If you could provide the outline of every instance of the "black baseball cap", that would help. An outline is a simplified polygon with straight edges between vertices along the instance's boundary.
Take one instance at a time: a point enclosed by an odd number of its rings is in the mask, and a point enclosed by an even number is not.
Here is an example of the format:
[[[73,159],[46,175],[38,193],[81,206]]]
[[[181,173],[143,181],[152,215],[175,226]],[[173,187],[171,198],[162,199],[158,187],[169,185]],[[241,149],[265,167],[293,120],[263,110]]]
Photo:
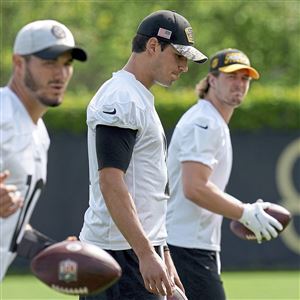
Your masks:
[[[260,76],[257,70],[252,67],[251,67],[249,58],[241,51],[237,49],[228,48],[223,50],[219,51],[210,58],[210,72],[215,71],[220,71],[225,73],[229,73],[237,71],[237,70],[246,69],[249,71],[249,76],[253,78],[254,79],[258,79]]]
[[[194,61],[198,63],[203,63],[207,61],[207,57],[193,46],[194,42],[192,28],[190,24],[184,17],[177,13],[173,11],[165,10],[160,10],[155,12],[144,18],[138,27],[137,32],[138,34],[150,37],[155,37],[161,40],[169,43],[182,55],[188,59]]]

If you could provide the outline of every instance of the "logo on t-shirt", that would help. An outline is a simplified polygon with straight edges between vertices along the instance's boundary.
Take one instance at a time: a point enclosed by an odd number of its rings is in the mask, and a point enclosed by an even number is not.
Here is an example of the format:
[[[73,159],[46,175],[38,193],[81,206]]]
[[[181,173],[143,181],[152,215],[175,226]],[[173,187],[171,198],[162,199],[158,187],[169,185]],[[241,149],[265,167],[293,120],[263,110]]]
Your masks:
[[[103,111],[103,113],[107,114],[111,114],[112,115],[116,114],[116,109],[115,108],[111,111]]]
[[[208,125],[204,126],[203,125],[195,124],[197,126],[201,128],[206,130],[207,128],[208,130]]]

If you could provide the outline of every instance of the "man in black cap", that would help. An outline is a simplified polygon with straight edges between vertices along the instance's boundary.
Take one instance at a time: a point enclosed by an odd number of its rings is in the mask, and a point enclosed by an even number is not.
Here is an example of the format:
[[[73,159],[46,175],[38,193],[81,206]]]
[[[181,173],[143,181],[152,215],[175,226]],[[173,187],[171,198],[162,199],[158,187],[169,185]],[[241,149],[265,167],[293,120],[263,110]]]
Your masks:
[[[0,254],[1,258],[0,271],[0,280],[2,280],[8,267],[16,256],[17,246],[21,241],[37,200],[46,181],[47,156],[50,140],[45,126],[43,122],[42,117],[49,107],[59,106],[63,100],[64,93],[73,73],[72,59],[84,61],[88,58],[85,51],[75,46],[73,35],[65,25],[53,20],[40,20],[28,24],[21,29],[17,35],[14,45],[13,64],[13,74],[7,86],[0,88],[0,105],[1,109],[0,128],[0,222],[1,233],[0,242]]]
[[[210,69],[208,74],[197,86],[199,101],[184,114],[178,123],[173,133],[169,148],[167,161],[170,187],[170,198],[167,217],[168,242],[175,265],[185,288],[186,294],[189,300],[225,300],[225,294],[220,275],[221,228],[223,216],[240,221],[254,233],[259,244],[263,238],[267,240],[277,237],[277,230],[281,230],[282,226],[279,222],[263,211],[271,204],[260,200],[251,204],[246,204],[225,192],[226,186],[230,175],[232,163],[232,148],[228,124],[235,110],[244,100],[248,92],[251,79],[259,79],[259,74],[250,64],[248,57],[241,51],[237,49],[225,49],[216,53],[210,60]]]
[[[113,77],[102,85],[90,103],[87,110],[89,165],[90,177],[90,194],[89,207],[86,211],[80,237],[83,241],[95,244],[106,250],[118,261],[123,271],[121,279],[112,287],[105,291],[103,297],[108,300],[151,299],[163,299],[174,292],[176,285],[183,289],[167,248],[163,252],[163,247],[166,243],[166,233],[165,222],[168,194],[166,159],[166,141],[164,131],[154,105],[154,98],[149,89],[156,83],[168,87],[184,72],[188,70],[187,59],[200,63],[205,62],[207,58],[193,46],[193,33],[189,22],[182,16],[172,11],[162,10],[149,15],[141,22],[132,43],[132,54],[123,69],[113,74]],[[101,295],[88,297],[81,297],[81,299],[103,299]]]

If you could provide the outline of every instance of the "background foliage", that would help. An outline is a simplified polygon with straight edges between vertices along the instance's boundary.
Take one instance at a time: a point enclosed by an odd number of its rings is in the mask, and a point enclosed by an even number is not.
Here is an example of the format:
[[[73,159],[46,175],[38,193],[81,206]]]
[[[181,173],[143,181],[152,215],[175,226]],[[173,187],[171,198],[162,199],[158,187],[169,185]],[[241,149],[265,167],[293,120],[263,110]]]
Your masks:
[[[281,88],[276,86],[270,87],[266,87],[255,82],[253,82],[249,93],[243,104],[236,111],[231,120],[229,125],[232,130],[251,130],[268,129],[270,128],[283,131],[290,130],[300,130],[300,86],[288,87]],[[85,123],[87,102],[93,95],[85,91],[78,93],[68,92],[62,105],[58,108],[50,109],[47,113],[44,118],[49,128],[57,130],[71,131],[75,133],[80,133],[85,132],[87,128]],[[196,103],[197,99],[196,95],[192,87],[172,90],[160,87],[154,87],[152,91],[156,99],[156,107],[162,121],[163,126],[166,130],[174,128],[181,115],[191,106]]]
[[[255,118],[259,127],[264,126],[266,111],[269,119],[266,126],[270,126],[282,111],[286,120],[294,124],[286,128],[299,127],[300,37],[300,1],[203,1],[199,0],[145,1],[118,0],[110,1],[53,1],[33,0],[29,1],[1,0],[1,20],[0,25],[1,39],[0,86],[7,84],[11,71],[11,54],[15,35],[22,26],[31,21],[38,19],[55,19],[64,23],[72,30],[79,45],[88,50],[89,58],[87,63],[76,62],[74,75],[66,98],[72,100],[67,105],[70,115],[77,116],[73,121],[82,123],[79,127],[84,127],[85,106],[101,84],[107,79],[111,77],[111,73],[123,67],[131,53],[131,41],[142,18],[157,9],[173,9],[184,15],[190,22],[193,27],[196,46],[209,56],[220,49],[229,47],[241,49],[249,55],[253,66],[257,68],[261,74],[259,86],[255,84],[251,99],[258,97],[267,101],[264,105],[247,100],[248,105],[242,107],[231,122],[233,127],[248,126],[254,114],[259,113]],[[195,101],[194,86],[207,72],[208,64],[201,66],[191,63],[188,72],[166,92],[164,88],[158,87],[154,91],[158,104],[158,109],[167,127],[172,126],[185,109]],[[56,118],[51,110],[45,117],[50,126],[59,127],[57,119],[66,120],[65,110],[62,107]],[[275,118],[270,112],[275,111]],[[248,115],[250,109],[253,113]],[[74,131],[78,129],[75,124]]]

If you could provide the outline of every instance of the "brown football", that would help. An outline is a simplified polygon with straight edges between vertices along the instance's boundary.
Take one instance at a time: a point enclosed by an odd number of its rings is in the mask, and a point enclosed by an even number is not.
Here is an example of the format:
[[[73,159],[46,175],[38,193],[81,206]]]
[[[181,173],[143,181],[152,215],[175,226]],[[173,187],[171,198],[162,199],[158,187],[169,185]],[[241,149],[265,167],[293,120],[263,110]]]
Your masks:
[[[177,286],[175,286],[175,288],[174,292],[172,296],[167,296],[167,300],[188,300],[183,291]]]
[[[116,282],[120,277],[122,272],[120,266],[111,255],[97,246],[78,241],[63,241],[47,247],[31,260],[31,270],[37,278],[53,289],[59,292],[72,295],[87,295],[101,292]]]
[[[276,219],[281,223],[283,227],[282,231],[277,231],[280,233],[279,234],[286,228],[290,222],[292,218],[292,216],[290,212],[285,208],[277,204],[272,203],[265,211],[267,213]],[[230,228],[233,233],[240,238],[246,240],[252,240],[256,241],[256,238],[253,232],[243,225],[243,224],[236,220],[232,220],[230,223]]]

